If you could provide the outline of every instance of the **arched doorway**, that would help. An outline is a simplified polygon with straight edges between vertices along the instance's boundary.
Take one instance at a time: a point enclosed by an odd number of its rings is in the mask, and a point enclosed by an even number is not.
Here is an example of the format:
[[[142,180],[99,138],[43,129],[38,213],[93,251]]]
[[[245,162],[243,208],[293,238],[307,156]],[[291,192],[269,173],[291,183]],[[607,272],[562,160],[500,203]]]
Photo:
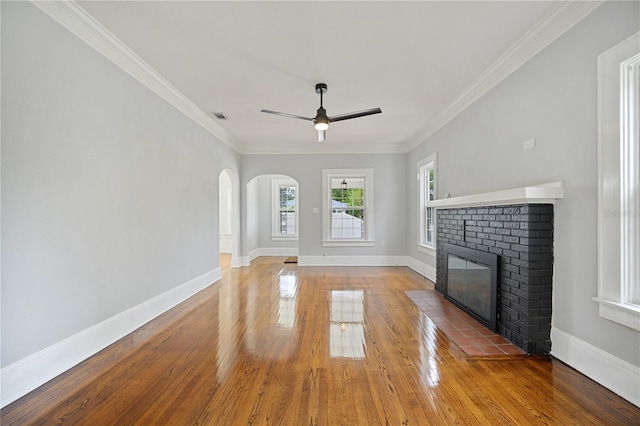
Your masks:
[[[228,169],[224,169],[219,176],[219,239],[220,265],[226,264],[231,267],[241,267],[239,255],[239,199],[238,195],[239,183],[237,175],[232,171]]]

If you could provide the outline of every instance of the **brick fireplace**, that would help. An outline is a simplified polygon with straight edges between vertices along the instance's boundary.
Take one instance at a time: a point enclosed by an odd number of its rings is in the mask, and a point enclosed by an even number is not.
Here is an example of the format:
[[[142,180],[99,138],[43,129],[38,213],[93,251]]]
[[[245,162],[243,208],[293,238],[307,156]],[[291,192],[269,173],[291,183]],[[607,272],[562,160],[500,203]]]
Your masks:
[[[537,193],[533,197],[521,196],[532,192],[527,189],[541,187],[530,187],[494,193],[436,201],[437,219],[436,290],[444,295],[446,291],[444,245],[448,244],[498,255],[497,332],[530,354],[549,354],[551,347],[550,335],[552,308],[554,203],[557,198],[562,198],[562,183],[556,183],[551,186],[554,190]],[[516,200],[529,201],[524,203],[512,204]]]

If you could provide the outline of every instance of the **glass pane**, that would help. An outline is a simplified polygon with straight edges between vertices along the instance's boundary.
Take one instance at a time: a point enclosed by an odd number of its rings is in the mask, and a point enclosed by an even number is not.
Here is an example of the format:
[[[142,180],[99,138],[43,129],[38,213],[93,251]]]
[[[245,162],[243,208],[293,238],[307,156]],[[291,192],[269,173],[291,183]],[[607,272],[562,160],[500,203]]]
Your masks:
[[[432,167],[428,172],[428,201],[433,201],[434,199],[434,170]]]
[[[467,260],[467,267],[466,306],[481,317],[489,321],[491,314],[490,310],[491,286],[491,271],[489,267],[473,262]]]
[[[346,183],[346,188],[357,188],[364,189],[364,183],[365,179],[362,177],[358,177],[354,178],[354,177],[349,178],[346,177],[342,178],[331,178],[331,189],[343,189],[343,183]]]
[[[489,267],[451,254],[448,254],[448,261],[447,294],[461,304],[482,318],[490,321],[491,315],[491,271]]]
[[[434,233],[434,229],[435,227],[434,225],[433,208],[427,208],[426,211],[426,242],[429,243],[433,243],[434,239],[433,237]]]
[[[346,189],[332,189],[332,207],[364,207],[364,197],[362,188],[348,188]]]
[[[332,207],[364,207],[364,178],[335,178],[331,180]]]
[[[279,190],[280,194],[279,198],[280,210],[295,211],[295,186],[280,186]]]
[[[281,211],[280,214],[280,233],[283,235],[295,235],[296,221],[296,216],[295,212]]]
[[[331,222],[331,238],[340,239],[360,239],[364,238],[365,223],[364,210],[356,209],[337,209],[332,209]]]
[[[448,258],[447,294],[454,299],[464,305],[465,304],[466,282],[466,260],[451,254],[449,254]]]
[[[422,184],[424,196],[423,202],[426,206],[426,204],[429,200],[429,192],[428,183],[427,185],[424,181],[420,183]]]
[[[280,233],[282,234],[286,234],[287,222],[286,212],[282,212],[281,210],[280,215]]]

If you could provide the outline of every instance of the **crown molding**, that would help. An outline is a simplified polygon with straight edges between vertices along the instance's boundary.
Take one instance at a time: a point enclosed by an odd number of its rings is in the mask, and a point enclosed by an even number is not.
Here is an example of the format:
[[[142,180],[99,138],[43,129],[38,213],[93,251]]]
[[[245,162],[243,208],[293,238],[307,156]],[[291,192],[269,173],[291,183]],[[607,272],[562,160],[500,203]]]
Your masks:
[[[435,117],[407,141],[405,148],[407,152],[411,151],[497,85],[541,51],[605,2],[605,0],[580,0],[576,1],[563,1],[534,27],[529,31],[464,90]]]
[[[238,153],[242,153],[241,147],[232,135],[218,124],[205,112],[190,100],[104,27],[74,1],[64,1],[59,0],[43,1],[30,0],[31,3],[107,58],[185,115]]]

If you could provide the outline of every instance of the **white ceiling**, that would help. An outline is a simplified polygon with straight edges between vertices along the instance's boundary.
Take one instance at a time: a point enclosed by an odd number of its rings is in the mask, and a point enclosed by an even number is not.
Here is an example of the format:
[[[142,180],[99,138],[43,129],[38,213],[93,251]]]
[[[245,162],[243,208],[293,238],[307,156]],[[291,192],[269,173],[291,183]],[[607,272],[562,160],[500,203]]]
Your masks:
[[[91,1],[77,3],[204,112],[223,112],[229,120],[213,119],[231,135],[231,145],[246,153],[273,152],[405,152],[440,120],[445,112],[497,64],[550,15],[554,13],[562,2],[524,1],[327,2],[311,1],[298,2],[146,1]],[[329,85],[323,103],[329,116],[380,106],[382,114],[333,123],[327,132],[327,141],[319,144],[312,122],[261,113],[262,108],[313,117],[320,101],[313,88],[319,81]]]

